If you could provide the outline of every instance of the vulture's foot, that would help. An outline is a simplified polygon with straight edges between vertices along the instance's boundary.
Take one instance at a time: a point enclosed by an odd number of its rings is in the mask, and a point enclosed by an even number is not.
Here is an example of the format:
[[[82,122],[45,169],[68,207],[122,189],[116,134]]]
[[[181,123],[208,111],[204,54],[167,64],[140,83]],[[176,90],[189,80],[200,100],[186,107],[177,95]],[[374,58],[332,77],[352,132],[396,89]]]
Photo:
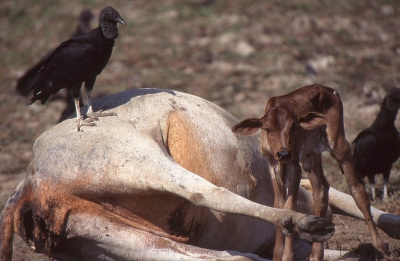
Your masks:
[[[100,111],[93,113],[88,113],[87,116],[89,118],[97,121],[99,117],[116,116],[117,116],[117,114],[113,112],[107,112],[103,113],[103,110],[100,110]]]
[[[89,118],[85,119],[78,119],[77,124],[77,131],[79,132],[81,131],[81,127],[84,126],[88,126],[92,127],[96,126],[96,124],[92,122],[96,120],[95,119]]]

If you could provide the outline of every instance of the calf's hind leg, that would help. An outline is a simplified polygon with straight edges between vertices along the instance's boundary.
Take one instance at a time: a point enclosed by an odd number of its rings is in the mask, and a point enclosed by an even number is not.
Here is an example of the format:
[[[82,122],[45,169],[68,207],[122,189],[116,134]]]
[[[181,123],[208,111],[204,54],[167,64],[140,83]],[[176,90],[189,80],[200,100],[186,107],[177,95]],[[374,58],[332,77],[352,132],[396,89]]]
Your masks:
[[[327,132],[330,148],[331,146],[331,154],[338,162],[350,188],[351,193],[355,201],[358,208],[360,209],[364,216],[370,232],[371,233],[372,243],[375,248],[382,253],[385,253],[387,249],[383,241],[380,237],[372,218],[369,199],[368,198],[363,181],[358,175],[355,170],[354,164],[351,152],[350,146],[345,137],[343,123],[343,113],[337,121],[333,121],[334,117],[330,117],[331,121],[339,123],[338,125],[332,124],[328,124],[327,128]]]

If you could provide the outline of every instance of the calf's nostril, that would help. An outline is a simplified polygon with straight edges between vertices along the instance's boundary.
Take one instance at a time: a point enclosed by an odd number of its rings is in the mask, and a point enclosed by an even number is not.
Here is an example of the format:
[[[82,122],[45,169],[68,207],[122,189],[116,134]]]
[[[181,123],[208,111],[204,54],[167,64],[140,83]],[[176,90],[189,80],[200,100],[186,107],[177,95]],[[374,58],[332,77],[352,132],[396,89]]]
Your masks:
[[[279,160],[286,159],[286,158],[290,158],[291,154],[291,152],[289,151],[279,151],[277,154]]]

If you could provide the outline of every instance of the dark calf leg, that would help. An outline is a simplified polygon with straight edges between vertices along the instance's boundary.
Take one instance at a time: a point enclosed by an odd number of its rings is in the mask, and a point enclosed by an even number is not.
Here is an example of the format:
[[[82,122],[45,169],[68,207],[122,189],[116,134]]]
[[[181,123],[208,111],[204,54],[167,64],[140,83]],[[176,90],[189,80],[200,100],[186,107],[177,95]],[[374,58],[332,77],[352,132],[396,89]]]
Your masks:
[[[326,130],[332,157],[336,159],[340,165],[342,171],[345,176],[352,195],[358,207],[363,214],[371,235],[372,243],[376,249],[382,253],[387,251],[385,244],[378,234],[377,230],[372,218],[370,206],[370,202],[367,195],[363,181],[356,172],[350,146],[345,136],[343,113],[343,106],[340,101],[337,106],[326,112],[327,115],[331,122],[327,124],[327,128]]]
[[[294,160],[291,164],[284,164],[281,170],[281,173],[283,170],[287,192],[286,200],[285,204],[284,209],[287,209],[295,211],[297,210],[297,200],[301,177],[301,168],[298,161]],[[293,233],[284,233],[286,237],[285,240],[285,249],[283,255],[282,260],[294,260],[293,245]]]
[[[276,165],[275,167],[270,165],[270,173],[273,187],[274,195],[274,203],[273,207],[283,209],[285,204],[286,192],[283,178],[280,175],[278,167]],[[276,227],[276,231],[275,244],[273,254],[273,260],[278,261],[282,260],[283,252],[284,254],[285,238],[281,228]]]
[[[326,217],[327,209],[328,209],[329,195],[328,196],[330,186],[325,177],[323,171],[321,159],[321,154],[311,154],[306,160],[303,164],[303,168],[308,174],[309,179],[313,189],[314,209],[314,215],[321,217]],[[323,260],[324,254],[324,248],[322,242],[313,242],[311,254],[309,260],[312,261]]]
[[[299,187],[301,176],[301,169],[297,160],[293,163],[289,164],[282,164],[278,166],[270,166],[270,171],[274,192],[274,207],[288,209],[295,211],[297,207],[297,200]],[[283,260],[287,260],[289,261],[294,260],[293,247],[292,243],[293,237],[292,233],[280,228],[276,228],[276,240],[274,250],[273,259],[274,261]],[[285,220],[281,222],[287,222]],[[290,220],[286,220],[288,221],[290,224]]]
[[[385,253],[387,250],[385,245],[383,241],[380,237],[378,233],[375,225],[372,218],[370,206],[370,202],[367,195],[364,184],[363,180],[358,176],[355,170],[354,165],[353,159],[350,151],[350,147],[347,141],[344,137],[344,135],[340,135],[336,140],[335,146],[332,149],[331,155],[338,161],[345,177],[350,188],[351,193],[358,207],[364,216],[370,232],[371,233],[372,243],[376,250],[380,251],[381,253]]]

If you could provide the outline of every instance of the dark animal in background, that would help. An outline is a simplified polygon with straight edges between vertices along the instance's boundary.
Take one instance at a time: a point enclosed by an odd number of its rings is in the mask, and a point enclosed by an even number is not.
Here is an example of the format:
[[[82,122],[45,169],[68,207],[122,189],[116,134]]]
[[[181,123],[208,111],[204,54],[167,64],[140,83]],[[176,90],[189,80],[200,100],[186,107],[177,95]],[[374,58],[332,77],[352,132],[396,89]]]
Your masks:
[[[80,37],[88,32],[92,29],[90,23],[93,18],[95,18],[93,14],[90,10],[86,9],[83,9],[81,13],[79,19],[79,23],[76,29],[76,30],[71,37],[72,38]]]
[[[119,35],[117,23],[126,24],[118,12],[113,7],[106,7],[101,12],[99,18],[99,26],[82,36],[65,41],[47,58],[41,70],[39,71],[40,77],[35,86],[31,103],[40,100],[43,105],[46,102],[50,95],[55,94],[60,90],[64,88],[71,92],[75,105],[78,122],[78,132],[81,126],[95,126],[91,122],[95,117],[114,115],[111,113],[93,113],[90,97],[97,77],[105,67],[110,58],[115,42]],[[90,119],[84,122],[80,112],[80,90],[83,82],[85,82],[85,89],[89,106],[87,114]]]
[[[28,70],[25,73],[18,81],[16,88],[17,93],[22,96],[26,97],[32,93],[34,89],[36,84],[40,77],[39,70],[44,66],[45,62],[48,58],[55,50],[50,50],[41,60]],[[90,23],[94,16],[90,10],[84,9],[80,14],[79,18],[79,22],[74,33],[72,34],[71,38],[79,37],[90,31],[92,29]],[[71,93],[67,91],[67,97],[64,98],[67,104],[59,119],[59,123],[64,120],[71,114],[75,111],[75,107]]]
[[[387,185],[393,163],[400,157],[400,146],[399,133],[394,124],[400,104],[400,88],[392,87],[384,98],[377,116],[372,125],[359,133],[353,142],[354,146],[353,156],[356,169],[361,177],[367,177],[371,187],[372,198],[376,198],[375,185],[375,175],[382,173],[384,185],[383,190],[383,197],[385,200],[388,196]]]

